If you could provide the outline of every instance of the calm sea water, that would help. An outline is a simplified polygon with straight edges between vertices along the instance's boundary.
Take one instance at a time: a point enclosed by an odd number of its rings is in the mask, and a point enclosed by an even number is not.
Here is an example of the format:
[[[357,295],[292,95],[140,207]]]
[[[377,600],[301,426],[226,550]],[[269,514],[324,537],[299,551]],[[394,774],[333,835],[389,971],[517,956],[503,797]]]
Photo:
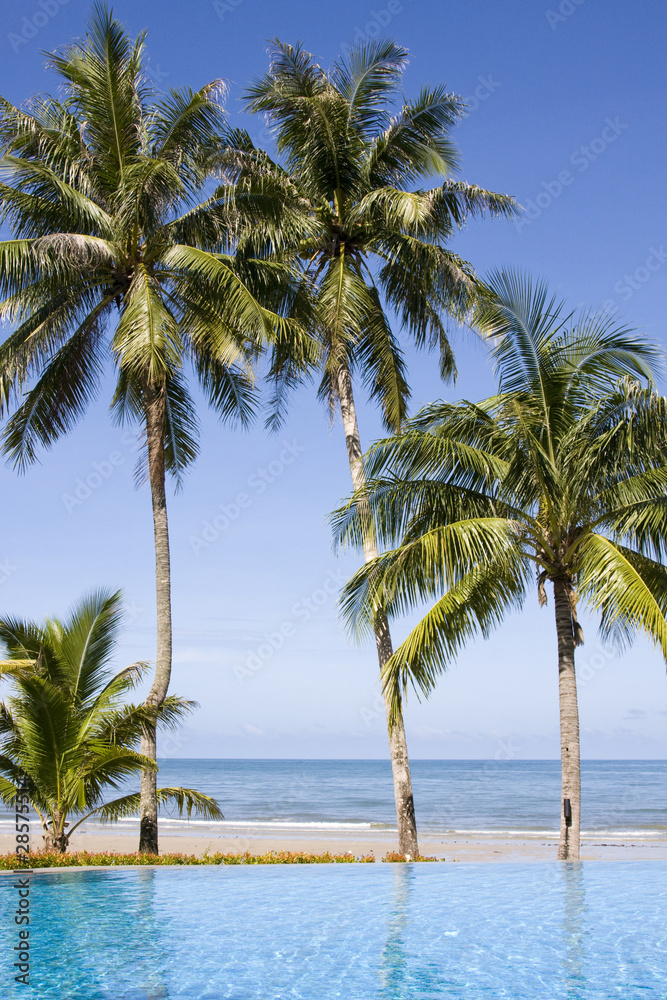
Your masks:
[[[179,820],[165,815],[161,827],[163,833],[181,834],[225,832],[250,836],[278,830],[350,834],[372,828],[378,833],[396,828],[390,762],[378,760],[278,760],[174,759],[160,762],[159,784],[190,786],[217,798],[225,817],[224,823]],[[414,760],[412,766],[416,812],[420,831],[438,833],[513,833],[528,836],[554,835],[558,828],[560,809],[560,766],[558,761],[508,761]],[[589,833],[611,837],[664,835],[667,831],[667,761],[583,761],[582,766],[582,828]],[[128,820],[114,826],[114,832],[136,833],[136,821]],[[6,815],[0,819],[0,828],[8,831],[11,823]],[[91,833],[99,828],[90,821],[87,826]],[[35,823],[32,834],[39,834]]]
[[[217,798],[225,817],[224,824],[188,823],[165,818],[163,832],[192,833],[196,827],[258,834],[283,828],[346,833],[372,828],[389,830],[396,826],[390,763],[382,760],[169,760],[160,763],[160,784],[192,786]],[[536,836],[557,832],[560,812],[560,766],[558,761],[442,761],[414,760],[412,767],[416,812],[420,829],[426,832],[511,832]],[[648,836],[667,833],[667,761],[586,761],[582,763],[583,829],[593,834]]]
[[[667,944],[665,934],[667,863],[651,862],[509,865],[398,865],[274,866],[37,873],[31,878],[31,988],[13,983],[16,930],[10,920],[0,918],[0,995],[8,1000],[29,994],[41,1000],[390,1000],[611,1000],[663,1000],[667,994]],[[0,875],[0,914],[10,914],[16,904],[15,876]]]

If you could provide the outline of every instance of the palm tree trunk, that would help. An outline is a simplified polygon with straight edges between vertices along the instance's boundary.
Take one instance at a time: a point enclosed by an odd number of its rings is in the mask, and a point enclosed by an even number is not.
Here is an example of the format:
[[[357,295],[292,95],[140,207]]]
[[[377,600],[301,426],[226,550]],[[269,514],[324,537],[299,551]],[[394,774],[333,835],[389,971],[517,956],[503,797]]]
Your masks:
[[[167,695],[171,674],[172,642],[170,556],[165,481],[164,431],[165,402],[163,390],[149,386],[146,391],[146,423],[149,471],[154,529],[156,574],[157,650],[155,676],[145,704],[158,709]],[[157,771],[142,770],[141,781],[140,827],[139,851],[158,854]],[[144,729],[141,744],[141,753],[156,760],[156,724]]]
[[[569,861],[579,859],[580,845],[580,810],[581,798],[579,721],[575,666],[575,638],[573,624],[571,597],[572,588],[567,580],[555,579],[554,584],[555,613],[558,644],[559,689],[561,748],[562,790],[560,837],[557,859]],[[566,816],[566,805],[569,801],[570,817]]]
[[[65,818],[59,809],[54,809],[51,819],[51,827],[45,826],[44,843],[44,850],[48,852],[61,853],[66,853],[69,842],[69,838],[65,830],[66,823]]]
[[[398,852],[414,857],[419,856],[417,832],[408,752],[402,712],[392,728],[389,721],[390,703],[385,697],[390,753],[392,768],[398,831]],[[350,373],[346,365],[338,370],[338,394],[353,485],[355,490],[361,489],[366,482],[362,459],[362,452]],[[381,671],[393,652],[389,625],[386,615],[382,612],[377,618],[374,629],[379,664]],[[364,540],[364,561],[369,562],[377,557],[378,551],[373,537],[367,534]]]

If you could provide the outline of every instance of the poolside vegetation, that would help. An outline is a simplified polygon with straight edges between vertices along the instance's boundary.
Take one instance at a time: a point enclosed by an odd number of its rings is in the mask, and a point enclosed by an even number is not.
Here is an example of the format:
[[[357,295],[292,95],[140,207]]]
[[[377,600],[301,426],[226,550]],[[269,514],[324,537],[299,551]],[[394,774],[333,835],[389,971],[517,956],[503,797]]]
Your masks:
[[[373,853],[362,855],[346,852],[341,854],[279,851],[270,851],[263,854],[237,853],[206,853],[199,855],[165,852],[154,854],[138,852],[132,853],[76,851],[66,854],[50,851],[32,852],[30,857],[32,869],[50,868],[128,866],[182,866],[331,864],[374,863],[378,860]],[[445,861],[434,857],[420,856],[414,857],[396,852],[389,852],[379,860],[388,863],[412,863]],[[25,867],[25,861],[14,854],[0,855],[0,870],[15,870]]]

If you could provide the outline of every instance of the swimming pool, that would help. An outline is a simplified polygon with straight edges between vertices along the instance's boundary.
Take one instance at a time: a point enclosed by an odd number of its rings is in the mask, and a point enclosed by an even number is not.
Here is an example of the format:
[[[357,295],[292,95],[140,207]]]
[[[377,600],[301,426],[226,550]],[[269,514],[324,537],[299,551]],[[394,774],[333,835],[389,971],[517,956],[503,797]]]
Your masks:
[[[31,995],[40,1000],[288,1000],[426,1000],[430,998],[538,1000],[606,1000],[617,996],[629,1000],[667,997],[667,862],[566,864],[272,866],[46,872],[31,876]],[[15,931],[7,915],[14,910],[14,874],[4,872],[0,882],[0,995],[6,999],[28,995],[24,988],[13,983]]]

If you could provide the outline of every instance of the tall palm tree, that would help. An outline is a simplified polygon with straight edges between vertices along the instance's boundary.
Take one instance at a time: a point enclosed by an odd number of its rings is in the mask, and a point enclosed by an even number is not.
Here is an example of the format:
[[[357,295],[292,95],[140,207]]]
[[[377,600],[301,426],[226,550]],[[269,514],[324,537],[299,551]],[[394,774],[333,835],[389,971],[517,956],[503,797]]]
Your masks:
[[[403,352],[389,318],[390,309],[418,345],[439,349],[442,376],[450,377],[455,369],[442,312],[464,313],[478,285],[472,267],[445,246],[454,231],[470,217],[485,213],[509,218],[515,211],[513,199],[449,178],[459,162],[451,131],[465,113],[462,100],[441,87],[424,88],[416,99],[395,107],[408,52],[391,42],[376,41],[360,47],[326,73],[305,50],[275,41],[269,72],[249,89],[245,106],[252,112],[264,114],[275,134],[280,164],[254,148],[246,134],[236,133],[236,149],[228,152],[229,177],[235,182],[233,202],[254,223],[249,243],[258,254],[272,250],[279,260],[295,254],[313,291],[318,313],[320,396],[340,410],[354,489],[363,489],[365,477],[353,385],[356,374],[380,408],[386,429],[398,431],[407,413],[409,389]],[[398,711],[389,735],[398,823],[399,851],[413,856],[419,853],[406,739],[401,715]],[[393,653],[386,615],[379,609],[373,626],[381,669]],[[293,374],[273,358],[280,407],[283,388]],[[375,540],[369,531],[363,538],[364,557],[370,561],[378,555]],[[260,217],[271,220],[272,232],[266,237]],[[414,186],[431,178],[437,185],[425,189]]]
[[[198,90],[173,90],[158,99],[149,89],[143,71],[144,35],[133,42],[105,6],[96,4],[86,39],[49,59],[61,82],[61,98],[37,96],[24,109],[0,103],[0,140],[4,181],[0,186],[0,220],[10,227],[14,237],[0,243],[0,317],[16,327],[0,349],[0,408],[18,404],[4,431],[4,448],[21,470],[36,459],[39,446],[49,446],[72,427],[96,393],[108,357],[118,373],[112,408],[116,419],[137,421],[145,433],[145,459],[141,474],[150,481],[155,539],[157,619],[157,653],[154,680],[145,703],[159,708],[168,693],[172,656],[170,561],[165,474],[179,478],[197,453],[197,421],[185,374],[192,365],[207,399],[223,418],[248,422],[254,411],[252,364],[266,339],[297,351],[307,343],[293,324],[266,306],[289,307],[292,287],[288,272],[275,263],[236,258],[231,252],[228,205],[208,185],[226,140],[218,80]],[[155,771],[147,767],[142,776],[141,850],[158,851]],[[145,757],[156,758],[155,728],[147,724],[141,748]]]
[[[147,769],[157,771],[155,761],[136,752],[145,723],[156,724],[156,713],[147,707],[124,703],[124,695],[138,683],[147,665],[138,662],[113,675],[109,667],[121,618],[121,592],[98,591],[79,602],[66,622],[51,618],[42,625],[8,618],[0,619],[0,641],[5,647],[9,658],[0,662],[0,678],[11,681],[14,693],[0,705],[0,797],[8,805],[13,804],[19,782],[24,786],[43,827],[45,849],[66,852],[72,833],[90,816],[109,822],[137,812],[139,793],[128,793],[106,802],[108,789],[120,789],[129,778]],[[182,814],[184,808],[210,819],[223,818],[215,800],[194,790],[177,787],[157,789],[159,803],[174,802]],[[157,711],[157,724],[176,724],[195,704],[169,695]],[[72,816],[78,819],[68,830]]]
[[[536,585],[540,605],[547,604],[547,583],[552,587],[557,636],[563,802],[558,859],[579,858],[580,822],[580,758],[575,649],[584,639],[577,612],[580,602],[599,615],[602,638],[623,643],[642,630],[667,655],[667,571],[660,561],[667,550],[667,400],[654,392],[651,373],[659,353],[645,340],[589,313],[576,319],[540,284],[513,273],[497,273],[489,282],[496,298],[478,310],[478,324],[493,339],[499,394],[480,402],[436,403],[423,409],[398,436],[375,444],[367,458],[368,486],[334,516],[337,538],[362,546],[365,520],[370,519],[386,551],[357,574],[344,590],[343,614],[362,633],[371,628],[379,607],[391,616],[436,600],[384,667],[385,694],[398,707],[409,683],[427,695],[466,641],[499,625],[510,608],[521,605],[530,586]]]

